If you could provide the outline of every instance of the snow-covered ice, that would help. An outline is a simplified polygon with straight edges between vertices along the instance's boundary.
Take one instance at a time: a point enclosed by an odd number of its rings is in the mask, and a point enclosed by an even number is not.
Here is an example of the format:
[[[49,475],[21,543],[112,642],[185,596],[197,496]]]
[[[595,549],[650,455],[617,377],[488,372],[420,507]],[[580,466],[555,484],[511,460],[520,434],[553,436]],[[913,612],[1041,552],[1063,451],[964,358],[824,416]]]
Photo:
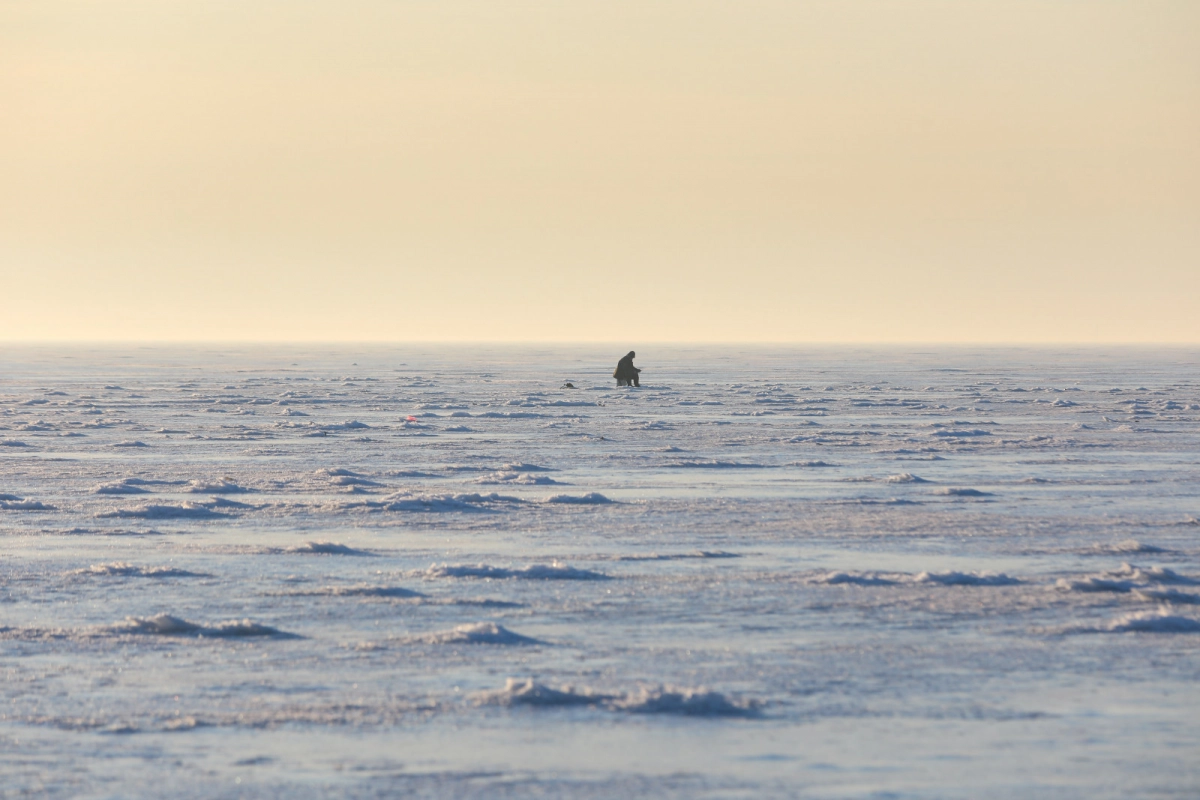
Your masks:
[[[609,375],[622,347],[409,347],[3,348],[0,363],[0,797],[385,797],[1197,797],[1200,780],[1200,353],[1190,350],[897,349],[638,347],[643,386],[617,388]]]

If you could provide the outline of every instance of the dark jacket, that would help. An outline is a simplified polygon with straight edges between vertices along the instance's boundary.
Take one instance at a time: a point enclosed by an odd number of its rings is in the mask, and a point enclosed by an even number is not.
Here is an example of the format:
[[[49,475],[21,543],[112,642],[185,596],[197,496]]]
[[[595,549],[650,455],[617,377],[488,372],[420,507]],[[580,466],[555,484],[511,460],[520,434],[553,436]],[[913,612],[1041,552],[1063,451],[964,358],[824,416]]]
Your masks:
[[[633,366],[633,360],[636,352],[632,351],[620,359],[614,372],[613,377],[620,381],[632,381],[637,378],[638,374],[641,370]]]

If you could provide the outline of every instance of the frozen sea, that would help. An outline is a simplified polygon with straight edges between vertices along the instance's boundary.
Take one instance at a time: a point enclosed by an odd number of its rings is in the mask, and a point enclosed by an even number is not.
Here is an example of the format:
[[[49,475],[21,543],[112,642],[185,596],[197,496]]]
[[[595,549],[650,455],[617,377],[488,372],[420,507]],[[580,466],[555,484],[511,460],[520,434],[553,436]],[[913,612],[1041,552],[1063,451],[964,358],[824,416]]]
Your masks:
[[[628,346],[588,347],[3,347],[0,363],[0,797],[908,797],[1195,798],[1200,792],[1200,351],[1180,349],[792,349],[637,346],[642,387],[617,389],[609,375]]]

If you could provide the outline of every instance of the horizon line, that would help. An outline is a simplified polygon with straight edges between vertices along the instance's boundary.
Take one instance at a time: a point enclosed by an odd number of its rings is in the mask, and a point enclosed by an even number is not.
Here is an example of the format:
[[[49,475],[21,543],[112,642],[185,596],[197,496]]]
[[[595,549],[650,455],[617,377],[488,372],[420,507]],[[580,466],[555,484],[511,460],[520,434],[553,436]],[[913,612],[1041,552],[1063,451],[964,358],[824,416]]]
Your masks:
[[[611,339],[550,340],[544,339],[393,339],[115,339],[0,339],[0,347],[85,346],[129,346],[152,347],[189,346],[500,346],[508,345],[552,346],[627,346],[631,340]],[[1200,348],[1200,341],[1171,340],[1159,341],[1119,340],[1086,341],[1072,340],[980,340],[976,341],[908,340],[894,341],[868,340],[657,340],[647,339],[637,346],[739,346],[762,347],[1058,347],[1135,347]]]

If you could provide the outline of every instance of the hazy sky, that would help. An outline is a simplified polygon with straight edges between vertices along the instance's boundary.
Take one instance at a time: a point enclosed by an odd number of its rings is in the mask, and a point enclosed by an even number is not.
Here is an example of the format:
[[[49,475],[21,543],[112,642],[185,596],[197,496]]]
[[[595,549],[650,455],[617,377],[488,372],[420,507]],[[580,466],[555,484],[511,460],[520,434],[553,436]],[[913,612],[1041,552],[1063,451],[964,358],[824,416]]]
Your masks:
[[[1006,0],[759,2],[352,0],[0,0],[0,339],[802,341],[1200,341],[1200,2]]]

